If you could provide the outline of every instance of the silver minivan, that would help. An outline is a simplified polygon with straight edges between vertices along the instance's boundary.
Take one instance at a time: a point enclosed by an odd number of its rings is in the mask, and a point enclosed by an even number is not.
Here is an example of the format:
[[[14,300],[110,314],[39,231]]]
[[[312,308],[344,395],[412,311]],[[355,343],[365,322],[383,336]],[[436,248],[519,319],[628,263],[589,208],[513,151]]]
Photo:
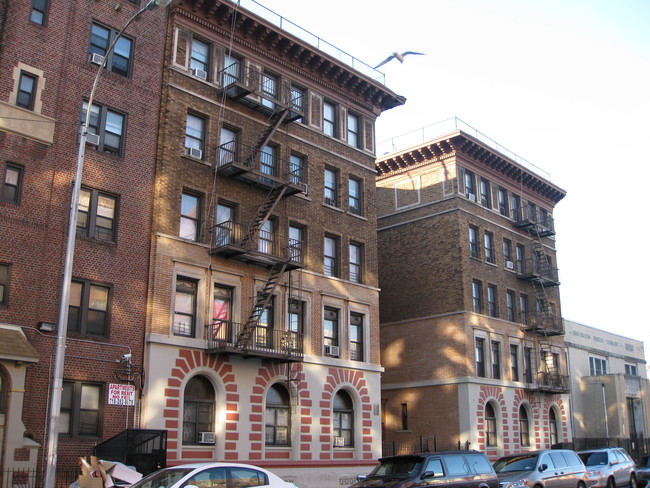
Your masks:
[[[494,463],[494,468],[499,479],[500,488],[587,488],[587,471],[582,461],[574,451],[562,449],[553,449],[551,450],[532,451],[503,457]]]

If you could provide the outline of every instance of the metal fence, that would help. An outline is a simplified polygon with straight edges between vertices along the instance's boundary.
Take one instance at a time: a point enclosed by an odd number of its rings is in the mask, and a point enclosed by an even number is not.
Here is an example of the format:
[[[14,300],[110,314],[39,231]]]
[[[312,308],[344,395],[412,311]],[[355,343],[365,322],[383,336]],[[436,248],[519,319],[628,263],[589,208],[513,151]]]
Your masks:
[[[470,450],[470,445],[469,441],[463,442],[458,441],[456,444],[439,444],[435,436],[431,437],[420,436],[419,441],[411,443],[399,443],[394,441],[390,442],[382,442],[382,456],[386,456],[406,454],[452,450]]]
[[[45,472],[37,469],[8,469],[0,472],[0,488],[42,488],[45,478]],[[66,488],[78,479],[80,472],[80,468],[57,468],[56,473],[56,488]]]

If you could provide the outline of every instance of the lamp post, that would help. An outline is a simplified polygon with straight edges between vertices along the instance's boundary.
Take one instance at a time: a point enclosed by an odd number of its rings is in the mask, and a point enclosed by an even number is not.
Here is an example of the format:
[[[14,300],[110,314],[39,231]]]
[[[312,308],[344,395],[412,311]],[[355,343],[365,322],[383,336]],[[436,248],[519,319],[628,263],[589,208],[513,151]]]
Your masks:
[[[47,461],[44,488],[54,488],[56,479],[56,471],[60,413],[61,407],[68,315],[78,216],[78,206],[80,194],[86,144],[92,106],[95,93],[101,75],[105,68],[109,56],[114,49],[116,43],[130,24],[144,12],[159,7],[167,7],[172,0],[148,0],[145,6],[138,11],[128,20],[110,43],[103,60],[97,71],[88,100],[84,123],[82,127],[79,142],[75,176],[70,209],[65,261],[62,281],[61,296],[59,306],[57,347],[55,353],[55,359],[48,424],[48,436]]]

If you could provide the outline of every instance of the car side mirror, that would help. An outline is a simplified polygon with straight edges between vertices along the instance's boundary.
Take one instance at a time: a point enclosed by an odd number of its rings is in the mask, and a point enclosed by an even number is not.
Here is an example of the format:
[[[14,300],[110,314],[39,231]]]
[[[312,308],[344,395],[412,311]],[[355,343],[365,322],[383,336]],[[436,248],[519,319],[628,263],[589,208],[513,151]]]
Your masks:
[[[546,464],[541,464],[538,469],[540,473],[541,472],[542,472],[548,469],[548,465]]]
[[[358,480],[356,481],[362,481],[366,479],[367,479],[367,475],[362,474],[358,474],[360,475],[357,475],[356,479]]]
[[[422,474],[420,478],[423,480],[427,478],[431,478],[435,477],[435,473],[432,471],[426,471],[426,472]]]

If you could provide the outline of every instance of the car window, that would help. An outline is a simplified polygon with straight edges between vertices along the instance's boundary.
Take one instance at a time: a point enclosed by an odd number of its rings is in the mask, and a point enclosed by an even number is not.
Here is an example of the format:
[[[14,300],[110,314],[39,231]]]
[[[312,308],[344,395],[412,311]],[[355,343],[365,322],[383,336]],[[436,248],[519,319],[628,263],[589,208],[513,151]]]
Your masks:
[[[562,451],[564,457],[566,461],[568,466],[581,466],[581,462],[579,458],[575,452],[571,451]]]
[[[185,484],[194,485],[200,488],[227,488],[227,480],[226,469],[222,467],[223,468],[211,468],[200,472],[191,477]]]
[[[511,456],[499,459],[494,465],[494,469],[497,473],[500,472],[529,471],[534,470],[537,462],[537,455],[521,455],[519,456]]]
[[[615,454],[616,458],[617,461],[622,462],[626,462],[627,460],[624,454],[619,450],[614,450],[613,453]]]
[[[233,484],[233,488],[242,488],[259,486],[263,486],[269,484],[265,474],[259,471],[248,468],[238,467],[231,467],[230,471]]]
[[[443,467],[440,458],[430,458],[427,463],[424,472],[427,473],[433,473],[433,477],[444,477],[444,472]]]
[[[424,461],[421,457],[408,457],[388,459],[384,459],[380,461],[380,465],[375,468],[371,475],[383,476],[386,475],[409,475],[413,476],[419,473]]]
[[[550,452],[549,455],[553,461],[553,464],[555,468],[560,468],[568,466],[568,464],[566,460],[561,452]]]
[[[586,466],[590,466],[605,465],[608,463],[608,458],[606,452],[587,452],[579,454],[580,456]]]
[[[469,474],[468,467],[463,456],[459,455],[447,455],[443,457],[447,470],[447,474],[450,476],[463,476]]]
[[[547,469],[553,469],[556,467],[551,456],[547,453],[546,453],[542,455],[540,463],[540,466],[545,464],[546,466],[547,464]]]
[[[471,454],[473,455],[465,455],[471,472],[475,474],[493,474],[493,469],[487,458],[483,455],[475,454],[477,455]]]

